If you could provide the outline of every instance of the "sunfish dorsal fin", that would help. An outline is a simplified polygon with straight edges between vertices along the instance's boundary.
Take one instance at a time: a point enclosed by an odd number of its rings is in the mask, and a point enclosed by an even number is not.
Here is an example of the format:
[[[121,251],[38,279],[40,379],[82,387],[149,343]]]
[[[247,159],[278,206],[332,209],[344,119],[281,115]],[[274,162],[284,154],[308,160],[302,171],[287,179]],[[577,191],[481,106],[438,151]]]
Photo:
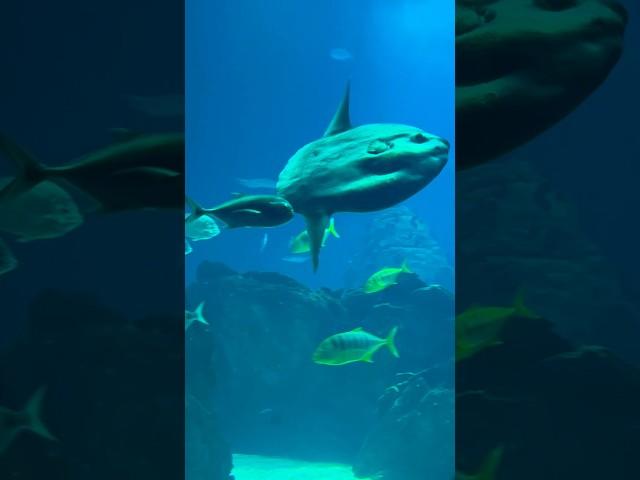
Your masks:
[[[349,112],[350,94],[350,82],[348,80],[343,98],[332,120],[324,134],[325,137],[344,132],[352,128]]]

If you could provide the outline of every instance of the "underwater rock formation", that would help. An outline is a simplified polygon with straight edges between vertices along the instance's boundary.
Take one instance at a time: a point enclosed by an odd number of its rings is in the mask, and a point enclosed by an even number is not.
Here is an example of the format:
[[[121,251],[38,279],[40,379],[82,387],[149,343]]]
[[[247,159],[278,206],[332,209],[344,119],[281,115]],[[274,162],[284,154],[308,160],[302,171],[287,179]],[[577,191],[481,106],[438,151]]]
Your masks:
[[[200,402],[215,406],[222,432],[234,451],[276,456],[299,457],[314,460],[350,461],[357,452],[377,415],[376,399],[394,379],[396,373],[413,369],[422,370],[453,356],[453,296],[442,287],[428,286],[411,274],[396,285],[378,294],[365,295],[358,291],[312,290],[285,276],[275,273],[255,272],[237,273],[220,264],[204,262],[198,267],[197,280],[187,290],[188,307],[205,301],[205,316],[212,325],[194,325],[189,331],[188,342],[199,351],[214,348],[215,359],[200,355],[188,361],[189,377],[196,375],[215,379],[215,392],[197,394]],[[386,350],[376,353],[373,364],[356,363],[339,367],[331,367],[313,364],[312,355],[319,343],[329,336],[358,327],[384,338],[393,326],[399,326],[396,342],[401,358],[395,359]],[[452,385],[452,373],[439,372],[440,383]],[[214,365],[215,374],[210,374],[207,365]]]
[[[458,169],[468,168],[491,160],[530,140],[569,114],[604,81],[620,57],[627,18],[624,8],[618,3],[605,0],[456,0],[456,131],[457,143],[456,160]]]
[[[512,318],[503,329],[502,344],[481,352],[469,360],[458,362],[456,372],[456,464],[461,472],[475,472],[490,451],[500,445],[504,447],[503,459],[498,468],[498,478],[517,478],[523,480],[578,478],[588,480],[611,478],[629,478],[629,473],[637,470],[635,453],[640,447],[640,441],[637,433],[640,417],[637,406],[640,401],[640,370],[627,364],[602,347],[587,346],[576,349],[552,332],[551,323],[541,319]]]
[[[459,312],[472,305],[511,305],[518,292],[522,293],[527,307],[551,321],[559,334],[578,344],[599,344],[611,349],[627,360],[640,362],[640,351],[628,339],[640,337],[640,316],[637,304],[625,296],[619,277],[595,245],[584,234],[573,210],[527,162],[511,160],[489,164],[457,174],[457,269],[456,304]]]
[[[453,289],[454,277],[454,270],[437,241],[432,237],[426,224],[422,221],[406,206],[400,206],[381,212],[373,218],[361,243],[362,248],[354,255],[346,276],[346,284],[356,288],[361,287],[371,274],[386,266],[398,266],[406,259],[410,269],[428,284],[440,284],[449,290]]]
[[[355,476],[363,478],[382,478],[386,480],[399,480],[450,479],[453,475],[454,451],[454,394],[452,389],[430,386],[429,371],[414,373],[406,373],[398,375],[400,382],[388,388],[378,400],[379,419],[366,439],[354,463],[353,469]]]
[[[27,432],[21,433],[0,460],[0,478],[71,480],[89,478],[104,480],[118,478],[175,479],[185,474],[180,453],[184,447],[182,342],[175,341],[183,335],[184,321],[183,317],[157,316],[132,320],[105,306],[93,296],[45,290],[31,303],[27,328],[22,338],[0,354],[0,405],[15,408],[23,406],[26,399],[40,386],[46,386],[42,417],[48,428],[59,441],[48,441]]]

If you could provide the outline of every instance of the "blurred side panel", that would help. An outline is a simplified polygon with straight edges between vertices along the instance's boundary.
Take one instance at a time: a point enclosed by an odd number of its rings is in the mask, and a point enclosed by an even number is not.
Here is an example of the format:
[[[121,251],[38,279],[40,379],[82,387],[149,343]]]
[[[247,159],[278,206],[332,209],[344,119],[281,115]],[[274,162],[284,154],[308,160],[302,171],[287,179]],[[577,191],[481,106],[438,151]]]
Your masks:
[[[640,73],[638,7],[636,2],[601,0],[457,0],[456,45],[457,90],[456,255],[456,463],[460,477],[529,480],[628,478],[636,471],[633,454],[640,446],[638,438],[640,387],[640,305],[637,285],[638,257],[636,216],[638,165],[628,160],[640,156],[636,127],[628,119],[636,115]]]
[[[3,4],[0,46],[3,70],[0,80],[0,303],[0,478],[56,480],[134,478],[175,479],[183,476],[184,427],[183,212],[184,186],[184,1],[153,2],[149,0],[97,2],[21,2],[12,0]]]

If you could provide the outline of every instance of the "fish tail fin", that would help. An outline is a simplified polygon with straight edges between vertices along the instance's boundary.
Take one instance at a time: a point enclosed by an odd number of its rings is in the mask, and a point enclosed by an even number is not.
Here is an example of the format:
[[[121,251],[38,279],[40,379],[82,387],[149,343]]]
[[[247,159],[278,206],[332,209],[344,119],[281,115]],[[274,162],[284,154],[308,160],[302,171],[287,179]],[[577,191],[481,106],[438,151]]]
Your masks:
[[[514,309],[517,316],[528,318],[539,318],[539,315],[538,315],[527,307],[525,306],[524,301],[524,293],[521,289],[517,294],[514,301]]]
[[[402,272],[407,273],[413,273],[409,268],[407,260],[405,259],[402,264],[401,267]]]
[[[305,217],[310,244],[310,250],[312,258],[313,267],[313,271],[316,272],[319,264],[319,255],[322,245],[324,237],[324,233],[328,219],[326,215],[317,215],[319,216]]]
[[[45,387],[40,387],[32,396],[28,401],[24,409],[27,419],[27,423],[25,427],[42,437],[53,441],[57,441],[56,437],[52,435],[41,419],[42,403],[46,389]]]
[[[0,191],[0,198],[13,198],[30,189],[42,181],[46,179],[49,175],[48,169],[37,161],[33,156],[7,136],[0,132],[0,152],[8,157],[18,167],[18,172],[14,180],[13,180]]]
[[[391,330],[386,339],[386,344],[390,351],[395,358],[399,357],[399,353],[395,344],[395,337],[397,333],[399,327],[395,326],[391,329]]]
[[[328,232],[336,238],[340,238],[340,236],[336,229],[335,228],[335,221],[333,217],[331,217],[328,229]]]
[[[491,451],[487,456],[483,462],[479,470],[472,478],[475,480],[494,480],[496,476],[497,471],[502,459],[504,449],[503,446],[498,446]]]
[[[185,200],[192,213],[190,214],[194,218],[198,218],[202,216],[206,213],[205,209],[201,206],[194,200],[190,197],[185,195]]]
[[[197,307],[195,310],[196,317],[196,321],[197,321],[204,324],[209,325],[203,314],[204,307],[205,301],[202,301]]]

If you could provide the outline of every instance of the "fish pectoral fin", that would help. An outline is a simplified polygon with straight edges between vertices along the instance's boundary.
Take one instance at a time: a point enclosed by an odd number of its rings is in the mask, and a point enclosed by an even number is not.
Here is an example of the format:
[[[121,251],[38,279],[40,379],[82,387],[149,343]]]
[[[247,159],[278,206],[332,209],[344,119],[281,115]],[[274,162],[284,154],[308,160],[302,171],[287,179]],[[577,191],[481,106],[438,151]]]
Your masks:
[[[375,350],[372,350],[368,352],[363,356],[362,361],[368,363],[374,363],[373,358],[372,358],[375,352]]]
[[[241,213],[245,213],[253,215],[260,215],[263,213],[258,210],[252,209],[238,209],[240,210],[236,210],[236,212]]]

